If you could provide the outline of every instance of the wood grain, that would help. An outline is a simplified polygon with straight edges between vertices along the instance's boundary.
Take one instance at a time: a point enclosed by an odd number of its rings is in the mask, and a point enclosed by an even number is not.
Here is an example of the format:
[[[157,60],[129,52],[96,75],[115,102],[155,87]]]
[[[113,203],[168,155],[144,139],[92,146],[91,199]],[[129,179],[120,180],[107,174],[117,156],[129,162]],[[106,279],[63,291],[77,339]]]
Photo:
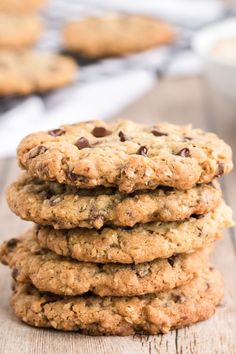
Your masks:
[[[164,354],[181,353],[208,354],[219,353],[236,354],[236,281],[235,277],[236,261],[236,241],[233,229],[225,234],[224,239],[217,244],[213,260],[214,264],[223,274],[225,279],[226,291],[223,303],[218,309],[212,319],[187,328],[172,332],[166,335],[150,336],[118,337],[90,337],[72,333],[61,333],[51,330],[44,330],[31,328],[21,323],[14,317],[9,308],[8,303],[10,292],[10,274],[6,267],[0,266],[0,292],[1,296],[0,311],[0,354],[18,353],[31,354],[58,354],[62,353],[75,354],[96,354],[100,353],[113,354],[147,354],[157,353]],[[185,79],[166,80],[157,83],[153,90],[137,102],[120,113],[119,117],[132,119],[139,122],[152,123],[166,120],[170,122],[181,124],[191,123],[196,127],[215,131],[228,142],[232,145],[234,152],[236,147],[236,125],[235,108],[232,103],[226,102],[201,78],[187,78]],[[4,190],[9,183],[14,180],[18,172],[15,160],[0,161],[0,240],[6,239],[18,234],[29,227],[29,223],[21,221],[10,212],[4,199]],[[226,199],[235,210],[236,206],[236,173],[234,172],[223,179],[223,187]]]

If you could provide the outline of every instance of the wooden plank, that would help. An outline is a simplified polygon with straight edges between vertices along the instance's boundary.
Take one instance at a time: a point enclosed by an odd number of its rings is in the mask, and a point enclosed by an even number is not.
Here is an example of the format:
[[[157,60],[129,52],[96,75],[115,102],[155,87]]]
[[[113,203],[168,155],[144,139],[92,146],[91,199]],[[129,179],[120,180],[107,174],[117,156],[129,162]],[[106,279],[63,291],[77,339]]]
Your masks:
[[[214,317],[208,321],[180,330],[172,332],[166,335],[153,336],[115,337],[90,337],[72,333],[61,333],[51,330],[43,330],[31,328],[21,323],[11,314],[8,304],[8,299],[10,295],[10,272],[6,267],[0,266],[0,291],[1,295],[0,312],[0,354],[22,353],[26,354],[30,353],[39,354],[66,353],[71,354],[80,353],[91,354],[104,353],[109,354],[138,353],[158,353],[162,354],[177,353],[211,353],[235,353],[236,313],[236,303],[235,299],[236,287],[234,272],[236,265],[235,250],[233,246],[233,237],[226,233],[225,238],[218,243],[213,259],[216,266],[223,273],[226,284],[226,295],[222,306],[218,308]],[[119,117],[129,118],[138,121],[152,124],[158,121],[167,120],[174,123],[185,124],[191,122],[194,126],[218,131],[222,137],[226,139],[235,148],[234,130],[231,128],[236,124],[233,120],[234,112],[232,105],[222,104],[216,95],[212,93],[199,78],[185,78],[187,79],[165,80],[157,84],[151,92],[137,102],[120,113]],[[1,225],[0,238],[4,239],[16,235],[28,227],[28,223],[21,221],[11,213],[3,200],[4,196],[3,190],[10,181],[14,180],[18,172],[15,161],[0,162],[0,219]],[[235,173],[226,178],[224,185],[227,198],[232,206],[236,208],[234,195],[236,184]],[[222,118],[227,116],[231,117],[225,124]]]

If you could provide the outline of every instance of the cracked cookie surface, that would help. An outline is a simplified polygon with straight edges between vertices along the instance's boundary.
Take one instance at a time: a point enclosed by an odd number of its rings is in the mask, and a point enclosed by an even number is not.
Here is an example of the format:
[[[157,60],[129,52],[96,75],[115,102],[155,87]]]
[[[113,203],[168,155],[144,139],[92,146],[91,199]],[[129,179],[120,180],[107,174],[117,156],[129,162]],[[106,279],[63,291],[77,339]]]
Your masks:
[[[170,221],[183,220],[193,215],[201,215],[213,210],[220,204],[221,192],[216,180],[213,184],[203,185],[199,185],[187,191],[175,190],[171,188],[158,188],[152,191],[139,191],[135,192],[131,195],[121,194],[115,189],[111,188],[99,187],[91,190],[81,189],[52,182],[49,182],[33,178],[26,174],[22,174],[8,189],[7,198],[9,206],[14,213],[23,219],[31,221],[41,225],[51,225],[57,229],[67,229],[79,227],[94,228],[99,229],[105,225],[127,226],[132,227],[138,223],[145,223],[153,221]]]
[[[137,297],[101,297],[90,295],[86,296],[68,297],[62,297],[47,293],[40,293],[32,285],[16,284],[14,293],[11,300],[11,305],[16,315],[22,320],[30,325],[38,327],[52,327],[59,330],[70,331],[77,331],[87,334],[100,335],[98,334],[131,335],[138,333],[149,334],[166,333],[170,330],[183,327],[211,317],[214,313],[216,307],[222,299],[223,293],[223,284],[222,279],[219,273],[211,268],[210,268],[203,273],[184,286],[165,292]]]
[[[142,295],[171,289],[183,285],[192,279],[201,271],[207,269],[209,265],[207,261],[211,247],[191,254],[186,254],[179,255],[166,259],[160,259],[147,263],[137,265],[105,264],[88,263],[75,261],[71,259],[58,256],[51,252],[40,248],[31,230],[21,237],[15,240],[15,244],[11,239],[0,247],[0,261],[13,269],[13,277],[18,282],[30,282],[39,290],[61,295],[80,295],[90,291],[100,296],[127,296]]]
[[[21,50],[14,52],[6,50],[0,50],[0,95],[27,95],[36,92],[44,92],[64,86],[74,81],[77,69],[76,65],[72,59],[56,54],[33,52],[29,50]]]
[[[198,183],[208,183],[216,177],[229,172],[232,168],[232,153],[230,147],[213,133],[207,133],[197,129],[193,129],[189,126],[179,126],[166,123],[160,123],[151,127],[142,125],[129,121],[118,121],[114,123],[106,123],[102,121],[93,121],[77,124],[69,125],[50,131],[31,134],[24,138],[20,144],[17,152],[19,165],[32,175],[41,179],[54,181],[83,188],[92,188],[100,185],[118,187],[121,192],[129,193],[141,189],[154,189],[158,186],[163,185],[185,190],[191,188]]]
[[[64,45],[67,50],[78,53],[85,57],[93,59],[112,56],[119,56],[130,53],[139,52],[157,46],[173,42],[175,37],[174,31],[171,26],[157,19],[149,17],[133,15],[123,15],[115,14],[102,17],[93,17],[85,18],[84,20],[74,21],[67,24],[64,29]]]
[[[47,248],[60,255],[68,256],[81,261],[103,263],[138,263],[149,262],[157,258],[167,258],[179,253],[191,252],[208,245],[220,238],[224,229],[233,225],[232,218],[232,210],[228,207],[223,202],[213,211],[199,218],[194,217],[182,222],[155,222],[141,225],[137,225],[133,228],[117,228],[105,227],[100,230],[80,228],[69,230],[56,230],[48,226],[39,226],[35,229],[36,237],[42,247]]]

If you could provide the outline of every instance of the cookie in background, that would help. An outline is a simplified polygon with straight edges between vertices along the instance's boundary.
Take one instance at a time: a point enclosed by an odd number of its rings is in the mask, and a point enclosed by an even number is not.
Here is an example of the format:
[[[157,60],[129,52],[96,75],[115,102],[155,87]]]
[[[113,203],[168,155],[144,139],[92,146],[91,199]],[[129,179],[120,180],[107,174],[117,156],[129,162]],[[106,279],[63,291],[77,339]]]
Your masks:
[[[14,52],[6,50],[0,50],[0,96],[15,95],[27,95],[35,92],[40,93],[66,86],[74,81],[77,73],[77,66],[73,60],[64,56],[50,53],[43,53],[33,52],[29,50],[22,50]]]
[[[43,25],[41,20],[38,15],[32,14],[20,14],[0,12],[0,49],[9,49],[13,50],[17,49],[31,46],[38,41],[43,29]]]
[[[115,14],[99,17],[89,17],[82,20],[71,22],[66,24],[64,30],[64,46],[67,51],[74,52],[91,59],[96,59],[106,57],[113,57],[143,51],[158,46],[172,43],[175,39],[175,31],[171,26],[158,19],[137,15]]]
[[[39,10],[41,6],[43,6],[44,5],[46,1],[44,0],[0,0],[0,11],[12,12],[16,12],[25,13]]]

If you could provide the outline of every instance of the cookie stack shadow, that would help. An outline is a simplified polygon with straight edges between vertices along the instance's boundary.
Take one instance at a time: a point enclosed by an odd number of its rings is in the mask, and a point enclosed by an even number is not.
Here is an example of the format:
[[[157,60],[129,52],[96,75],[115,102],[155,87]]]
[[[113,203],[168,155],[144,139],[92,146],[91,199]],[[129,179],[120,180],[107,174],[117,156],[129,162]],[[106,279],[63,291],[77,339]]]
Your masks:
[[[26,323],[38,327],[52,327],[59,330],[74,331],[95,335],[103,334],[130,335],[135,333],[152,334],[163,333],[207,319],[213,314],[223,295],[223,284],[221,276],[209,263],[209,256],[214,247],[214,242],[221,237],[224,229],[233,225],[231,209],[223,201],[219,184],[216,177],[230,171],[232,167],[231,150],[226,144],[214,135],[190,128],[161,124],[153,128],[143,127],[127,121],[110,124],[98,121],[63,127],[49,132],[35,134],[25,138],[18,148],[18,161],[26,171],[7,190],[7,200],[12,211],[23,219],[33,221],[36,225],[23,235],[5,242],[0,248],[0,261],[12,268],[13,284],[12,307],[17,316]],[[162,163],[159,178],[150,171],[150,160],[154,161],[156,155],[163,155],[157,164]],[[65,174],[65,169],[80,163],[80,174],[73,169]],[[194,181],[194,172],[188,173],[188,168],[196,170],[201,165],[202,170]],[[133,158],[131,167],[135,166],[135,173],[127,169],[127,160]],[[86,166],[92,170],[91,179],[83,173]],[[165,173],[170,166],[174,166],[175,176]],[[110,183],[102,181],[105,169]],[[114,161],[114,165],[106,165],[110,158]],[[100,178],[94,171],[95,166],[101,174]],[[161,176],[162,172],[167,176],[164,180]],[[100,162],[105,150],[105,158]],[[131,188],[131,180],[136,182]],[[152,190],[145,187],[151,185]]]

